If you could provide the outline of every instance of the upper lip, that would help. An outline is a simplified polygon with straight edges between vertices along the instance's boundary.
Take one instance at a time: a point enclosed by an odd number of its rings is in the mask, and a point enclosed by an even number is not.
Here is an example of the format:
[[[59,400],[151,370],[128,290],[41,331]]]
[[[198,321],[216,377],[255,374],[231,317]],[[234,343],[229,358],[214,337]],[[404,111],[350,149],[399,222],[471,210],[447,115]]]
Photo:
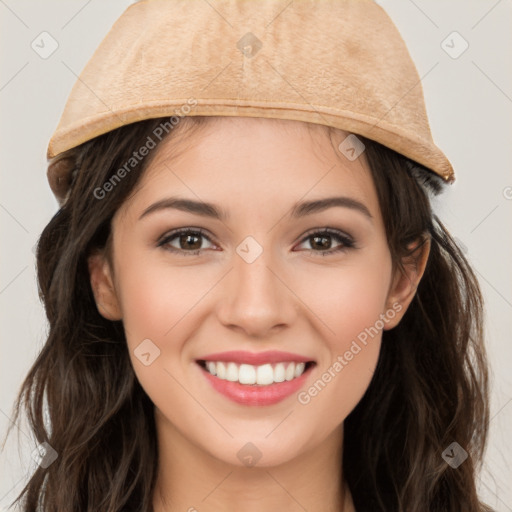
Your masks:
[[[313,361],[312,359],[301,355],[288,352],[278,351],[266,351],[257,353],[245,351],[227,351],[225,352],[212,353],[197,359],[199,361],[211,361],[234,362],[240,364],[262,365],[268,363],[293,362],[308,362]]]

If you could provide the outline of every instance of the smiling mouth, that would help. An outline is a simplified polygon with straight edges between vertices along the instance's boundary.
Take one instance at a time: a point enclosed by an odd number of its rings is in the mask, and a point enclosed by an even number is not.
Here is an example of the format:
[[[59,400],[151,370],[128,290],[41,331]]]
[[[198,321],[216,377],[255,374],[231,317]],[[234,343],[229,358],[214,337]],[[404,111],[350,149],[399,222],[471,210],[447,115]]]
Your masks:
[[[243,385],[255,387],[263,387],[278,383],[288,382],[299,378],[313,366],[317,363],[313,361],[301,362],[288,362],[268,363],[260,365],[240,364],[233,362],[197,360],[198,365],[209,374],[220,380],[239,383]]]

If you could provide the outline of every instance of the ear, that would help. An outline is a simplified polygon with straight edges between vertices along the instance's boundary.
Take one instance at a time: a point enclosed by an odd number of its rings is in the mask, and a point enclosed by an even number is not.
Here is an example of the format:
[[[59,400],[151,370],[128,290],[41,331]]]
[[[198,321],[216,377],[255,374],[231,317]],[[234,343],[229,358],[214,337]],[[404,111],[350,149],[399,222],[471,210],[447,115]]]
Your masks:
[[[393,309],[396,313],[393,318],[386,322],[384,330],[388,330],[397,326],[405,314],[416,293],[417,288],[425,270],[430,250],[430,237],[426,237],[415,241],[408,246],[410,253],[402,262],[402,268],[396,269],[390,289],[388,293],[387,304],[387,310]]]
[[[102,251],[97,251],[88,256],[88,264],[91,286],[99,313],[105,318],[109,320],[122,320],[121,310],[112,277],[111,267]]]

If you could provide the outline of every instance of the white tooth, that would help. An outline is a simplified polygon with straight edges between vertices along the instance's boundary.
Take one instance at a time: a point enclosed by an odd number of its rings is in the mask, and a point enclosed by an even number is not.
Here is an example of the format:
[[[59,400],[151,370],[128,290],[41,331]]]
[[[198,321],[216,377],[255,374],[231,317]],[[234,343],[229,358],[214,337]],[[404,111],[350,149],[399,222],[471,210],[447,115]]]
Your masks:
[[[238,381],[242,384],[256,384],[256,369],[254,366],[247,364],[241,364],[239,368],[239,372]]]
[[[274,373],[271,364],[263,364],[265,365],[258,366],[257,369],[256,383],[259,385],[268,385],[273,383]]]
[[[295,363],[291,362],[286,369],[285,374],[285,379],[288,381],[292,380],[294,378],[295,370]]]
[[[294,375],[296,378],[301,376],[303,374],[305,367],[305,363],[303,362],[301,362],[296,364]]]
[[[239,380],[239,375],[238,366],[233,362],[229,362],[227,366],[226,376],[226,380],[234,382]]]
[[[277,363],[274,369],[274,382],[283,382],[285,379],[285,367],[283,363]]]
[[[216,365],[216,367],[217,377],[224,380],[226,379],[226,367],[225,363],[221,362],[217,362]]]
[[[209,361],[206,363],[209,373],[210,373],[215,376],[216,374],[216,366],[215,362],[211,361]]]

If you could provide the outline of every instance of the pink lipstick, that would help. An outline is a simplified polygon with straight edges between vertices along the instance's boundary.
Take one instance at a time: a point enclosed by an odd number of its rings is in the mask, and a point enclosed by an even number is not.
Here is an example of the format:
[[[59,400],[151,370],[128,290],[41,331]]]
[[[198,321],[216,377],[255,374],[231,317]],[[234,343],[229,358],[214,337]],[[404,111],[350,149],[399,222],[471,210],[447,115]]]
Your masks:
[[[244,351],[228,351],[230,352],[215,353],[204,356],[195,360],[201,368],[203,374],[214,389],[233,401],[241,404],[263,406],[278,403],[299,390],[304,384],[310,373],[316,361],[302,355],[279,351],[268,351],[256,353]]]

